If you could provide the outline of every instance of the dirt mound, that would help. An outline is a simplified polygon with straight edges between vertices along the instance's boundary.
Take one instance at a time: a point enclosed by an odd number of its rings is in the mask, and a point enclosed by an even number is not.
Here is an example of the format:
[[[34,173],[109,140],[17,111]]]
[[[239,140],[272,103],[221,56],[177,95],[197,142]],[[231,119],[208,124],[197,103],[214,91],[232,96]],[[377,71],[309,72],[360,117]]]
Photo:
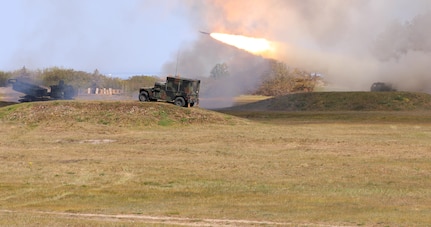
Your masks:
[[[423,110],[431,110],[431,95],[423,93],[401,92],[314,92],[312,93],[298,93],[277,97],[243,105],[228,108],[225,110],[244,111],[400,111]]]
[[[201,124],[209,124],[213,123],[222,124],[236,124],[243,123],[246,121],[234,117],[196,107],[190,108],[184,108],[176,106],[172,104],[157,102],[148,102],[144,103],[136,101],[50,101],[46,102],[41,102],[23,103],[6,106],[0,108],[0,120],[19,122],[30,125],[50,124],[54,125],[64,123],[70,124],[77,123],[85,123],[115,126],[133,127],[157,125],[163,126],[178,125]]]

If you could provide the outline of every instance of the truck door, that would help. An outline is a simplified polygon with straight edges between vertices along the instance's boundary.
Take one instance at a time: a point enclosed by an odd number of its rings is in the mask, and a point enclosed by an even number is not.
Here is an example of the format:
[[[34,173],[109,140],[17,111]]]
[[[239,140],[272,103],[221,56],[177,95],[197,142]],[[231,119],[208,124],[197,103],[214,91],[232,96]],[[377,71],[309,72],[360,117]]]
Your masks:
[[[177,89],[179,81],[180,80],[178,80],[174,78],[167,78],[166,87],[166,101],[174,101],[176,97],[176,93],[178,88]]]

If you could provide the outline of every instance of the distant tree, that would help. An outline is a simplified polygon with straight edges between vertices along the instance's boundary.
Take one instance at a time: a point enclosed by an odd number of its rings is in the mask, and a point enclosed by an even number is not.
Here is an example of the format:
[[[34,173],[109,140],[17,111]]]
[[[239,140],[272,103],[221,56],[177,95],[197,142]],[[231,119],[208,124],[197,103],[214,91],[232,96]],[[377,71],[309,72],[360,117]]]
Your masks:
[[[97,69],[95,69],[93,73],[93,76],[99,76],[100,74],[99,70]]]
[[[19,72],[19,76],[22,77],[29,77],[30,75],[30,74],[24,65],[23,68],[22,68],[17,72]]]
[[[8,81],[11,77],[12,76],[11,73],[0,71],[0,86],[6,86],[8,85]]]
[[[217,64],[212,68],[212,69],[210,73],[210,77],[214,79],[218,79],[222,78],[227,77],[230,75],[228,68],[228,65],[225,63],[219,64],[221,63]]]
[[[92,83],[93,77],[93,75],[87,72],[81,71],[73,71],[69,76],[69,81],[68,83],[78,89],[86,89],[90,87]]]
[[[125,92],[133,92],[138,91],[139,87],[148,86],[153,86],[156,81],[160,80],[160,78],[153,76],[137,75],[125,80],[118,78],[109,77],[101,74],[97,68],[91,73],[80,71],[76,71],[72,69],[65,69],[57,67],[48,68],[43,70],[39,70],[31,71],[24,67],[18,70],[10,72],[0,72],[0,85],[7,83],[8,78],[18,78],[23,77],[38,85],[46,86],[57,85],[61,79],[67,84],[73,86],[78,92],[85,91],[89,88],[106,88],[121,89]]]
[[[27,80],[32,82],[33,83],[38,84],[42,84],[40,80],[41,71],[40,70],[36,70],[34,71],[27,69],[24,65],[21,69],[8,72],[11,76],[9,77],[14,78],[15,78]]]
[[[131,92],[138,91],[140,87],[148,87],[153,86],[155,82],[160,80],[160,78],[154,76],[150,76],[140,75],[141,76],[135,75],[137,76],[133,76],[123,82],[123,85],[125,92]]]
[[[76,71],[72,69],[62,69],[57,67],[53,67],[43,71],[41,77],[44,85],[48,86],[51,85],[58,84],[61,79],[67,84],[74,86],[78,90],[82,89],[86,89],[91,87],[104,88],[122,89],[123,85],[122,79],[109,77],[99,73],[100,72],[96,69],[93,73],[89,73],[81,71]]]
[[[270,64],[271,66],[269,72],[264,74],[262,82],[260,87],[253,93],[259,95],[272,96],[276,96],[285,95],[294,92],[309,92],[313,91],[316,83],[316,78],[312,76],[307,72],[296,68],[291,70],[285,63],[274,60],[271,60]]]
[[[64,69],[56,67],[54,67],[43,70],[40,76],[43,85],[48,86],[54,85],[58,84],[61,80],[65,83],[72,86],[79,91],[79,90],[88,88],[90,86],[92,78],[91,74],[86,72],[80,71],[76,71],[72,69]]]
[[[255,93],[260,95],[275,96],[282,95],[287,93],[291,90],[294,85],[294,79],[289,72],[289,69],[285,63],[274,60],[271,60],[270,65],[270,71],[263,75],[263,81],[261,85]]]
[[[122,79],[114,77],[103,76],[103,87],[105,88],[122,89],[124,84],[124,81]]]
[[[63,69],[56,67],[52,67],[54,68],[49,68],[44,70],[42,73],[41,78],[44,84],[47,85],[51,85],[58,84],[60,80],[64,80],[63,81],[68,84],[74,81],[76,85],[76,78],[74,78],[75,71],[72,69]]]

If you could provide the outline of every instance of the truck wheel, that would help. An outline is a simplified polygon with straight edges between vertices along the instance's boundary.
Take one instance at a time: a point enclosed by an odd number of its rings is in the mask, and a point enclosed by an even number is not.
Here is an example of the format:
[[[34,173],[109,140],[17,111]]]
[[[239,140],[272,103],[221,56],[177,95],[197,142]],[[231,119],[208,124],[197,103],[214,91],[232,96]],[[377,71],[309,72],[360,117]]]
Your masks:
[[[145,102],[149,101],[148,93],[144,92],[141,92],[139,95],[139,99],[141,102]]]
[[[177,97],[174,102],[175,105],[179,106],[184,107],[186,102],[185,101],[183,97]]]

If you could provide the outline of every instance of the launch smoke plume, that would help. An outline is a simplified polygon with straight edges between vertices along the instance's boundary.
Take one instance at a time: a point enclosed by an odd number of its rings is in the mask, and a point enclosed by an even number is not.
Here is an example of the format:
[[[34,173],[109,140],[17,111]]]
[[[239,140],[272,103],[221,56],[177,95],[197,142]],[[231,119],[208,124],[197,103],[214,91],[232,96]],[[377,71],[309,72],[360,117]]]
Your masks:
[[[254,37],[261,37],[279,43],[276,53],[271,58],[284,62],[290,67],[297,67],[308,71],[321,73],[330,85],[328,89],[337,90],[369,90],[371,83],[379,81],[392,83],[400,90],[431,92],[431,78],[428,74],[431,70],[431,66],[428,62],[431,57],[431,31],[427,28],[431,27],[431,2],[427,0],[382,0],[378,1],[368,0],[257,0],[215,0],[201,1],[189,0],[190,18],[198,30],[203,29],[207,31],[242,35]],[[179,64],[179,73],[191,76],[208,76],[211,69],[216,63],[227,63],[231,74],[231,86],[219,87],[219,92],[235,95],[251,89],[257,85],[267,64],[262,58],[214,41],[205,35],[199,35],[195,42],[183,47]],[[168,62],[164,68],[166,72],[172,72],[173,62]]]

